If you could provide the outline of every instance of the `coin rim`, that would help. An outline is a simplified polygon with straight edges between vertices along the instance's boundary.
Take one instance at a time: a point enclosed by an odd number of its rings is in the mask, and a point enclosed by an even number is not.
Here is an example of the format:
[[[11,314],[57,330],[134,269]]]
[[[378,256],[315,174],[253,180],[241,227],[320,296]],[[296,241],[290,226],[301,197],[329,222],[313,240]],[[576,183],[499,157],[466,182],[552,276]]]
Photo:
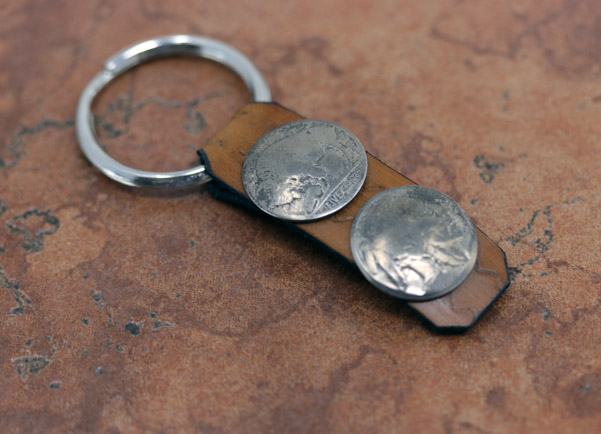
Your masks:
[[[372,284],[380,290],[396,298],[409,301],[427,301],[439,298],[448,294],[459,287],[467,278],[474,268],[477,261],[478,253],[478,240],[475,228],[469,216],[459,203],[449,196],[435,189],[429,187],[417,185],[404,185],[390,188],[389,188],[371,197],[360,209],[355,216],[351,229],[351,251],[355,263],[365,278]],[[374,279],[365,268],[362,261],[358,260],[360,251],[357,245],[358,232],[357,225],[361,215],[370,211],[370,205],[378,196],[392,194],[396,191],[414,189],[428,190],[447,198],[456,204],[459,210],[461,215],[469,224],[474,241],[473,253],[464,272],[459,275],[461,277],[456,285],[444,289],[432,295],[417,296],[408,294],[399,289],[393,289],[382,283]]]
[[[368,161],[366,151],[362,143],[354,133],[347,128],[335,122],[319,119],[305,118],[292,121],[279,125],[261,136],[253,145],[246,155],[243,167],[242,178],[244,188],[248,196],[256,207],[265,213],[281,220],[292,222],[311,222],[323,219],[336,213],[351,203],[361,190],[366,180],[368,169]],[[334,126],[342,129],[353,138],[363,151],[362,156],[364,163],[363,175],[361,180],[358,184],[356,190],[347,201],[343,201],[339,206],[332,208],[325,214],[309,218],[299,218],[282,216],[262,207],[255,199],[247,187],[247,183],[245,174],[249,158],[253,154],[261,141],[279,129],[291,124],[302,123],[307,122],[317,122]]]

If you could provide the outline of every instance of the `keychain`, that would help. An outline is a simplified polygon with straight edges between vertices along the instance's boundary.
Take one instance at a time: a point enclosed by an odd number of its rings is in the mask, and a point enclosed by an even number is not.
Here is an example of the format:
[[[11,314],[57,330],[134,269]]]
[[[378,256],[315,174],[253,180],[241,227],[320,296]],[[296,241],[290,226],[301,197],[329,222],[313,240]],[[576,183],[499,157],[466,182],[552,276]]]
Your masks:
[[[450,197],[434,189],[417,185],[367,153],[355,135],[343,126],[325,120],[307,119],[271,101],[270,91],[264,79],[249,59],[225,43],[209,38],[191,35],[170,35],[138,42],[113,55],[82,92],[77,109],[76,128],[81,149],[92,164],[112,179],[133,187],[179,188],[209,182],[209,190],[214,197],[250,208],[295,230],[357,267],[367,280],[380,290],[405,302],[436,329],[462,331],[468,330],[509,285],[507,265],[504,252],[473,224],[463,209]],[[228,123],[198,153],[202,164],[192,169],[170,172],[151,172],[134,169],[120,163],[108,155],[98,143],[91,107],[94,99],[103,88],[122,73],[150,59],[178,55],[197,56],[218,62],[230,68],[240,76],[250,91],[253,102],[241,108]]]

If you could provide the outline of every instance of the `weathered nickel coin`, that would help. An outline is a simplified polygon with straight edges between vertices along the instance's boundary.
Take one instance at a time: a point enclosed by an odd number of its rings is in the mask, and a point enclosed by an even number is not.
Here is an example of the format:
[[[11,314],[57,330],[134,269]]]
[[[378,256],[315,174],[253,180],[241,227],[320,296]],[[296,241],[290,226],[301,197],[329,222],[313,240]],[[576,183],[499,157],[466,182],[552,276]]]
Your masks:
[[[477,257],[477,240],[474,228],[467,214],[453,199],[438,191],[427,187],[411,185],[390,188],[372,197],[357,213],[351,229],[351,248],[354,259],[364,276],[379,289],[395,297],[408,300],[426,300],[438,297],[450,292],[463,282],[473,268]]]
[[[284,124],[266,133],[253,145],[246,158],[243,168],[243,181],[246,191],[253,202],[262,210],[268,214],[281,219],[295,221],[309,221],[318,219],[334,213],[349,203],[359,191],[366,177],[367,171],[367,160],[364,148],[355,135],[345,128],[335,123],[322,120],[304,119]]]

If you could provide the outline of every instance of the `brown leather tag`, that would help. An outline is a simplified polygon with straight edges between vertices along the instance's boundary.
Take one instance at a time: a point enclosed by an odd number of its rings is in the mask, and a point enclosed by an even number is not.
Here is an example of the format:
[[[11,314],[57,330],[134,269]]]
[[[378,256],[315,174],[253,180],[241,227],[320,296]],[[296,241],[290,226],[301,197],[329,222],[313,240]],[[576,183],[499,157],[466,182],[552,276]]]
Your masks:
[[[215,183],[221,188],[220,198],[252,207],[243,185],[242,176],[243,165],[247,153],[255,142],[264,134],[281,124],[302,118],[301,116],[275,103],[251,103],[240,109],[233,118],[199,153]],[[470,328],[484,312],[509,285],[507,265],[504,252],[477,227],[478,257],[474,269],[460,286],[445,296],[428,301],[406,303],[437,329],[464,331]],[[354,264],[350,246],[351,225],[357,212],[372,196],[390,187],[415,183],[392,169],[367,152],[368,172],[364,185],[356,197],[344,208],[332,216],[310,223],[292,224],[297,228],[337,253],[350,262]]]

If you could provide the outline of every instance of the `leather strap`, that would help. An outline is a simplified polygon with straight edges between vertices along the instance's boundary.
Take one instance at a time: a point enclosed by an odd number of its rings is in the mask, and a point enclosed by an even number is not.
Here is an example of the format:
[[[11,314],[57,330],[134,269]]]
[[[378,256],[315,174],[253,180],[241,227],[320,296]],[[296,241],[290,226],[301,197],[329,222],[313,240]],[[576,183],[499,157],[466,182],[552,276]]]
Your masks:
[[[246,194],[242,180],[242,169],[247,152],[262,135],[281,124],[302,118],[301,116],[275,103],[251,103],[241,108],[227,125],[213,137],[209,143],[198,153],[213,180],[210,184],[210,191],[216,198],[257,210]],[[504,252],[477,227],[478,257],[475,267],[463,283],[449,294],[433,300],[406,303],[437,329],[464,331],[470,328],[482,314],[502,293],[509,285],[507,265]],[[368,174],[363,187],[356,197],[344,208],[332,216],[311,223],[299,223],[281,222],[308,236],[354,265],[350,244],[351,225],[356,214],[366,201],[376,194],[390,187],[415,183],[392,169],[367,152],[368,164]]]

